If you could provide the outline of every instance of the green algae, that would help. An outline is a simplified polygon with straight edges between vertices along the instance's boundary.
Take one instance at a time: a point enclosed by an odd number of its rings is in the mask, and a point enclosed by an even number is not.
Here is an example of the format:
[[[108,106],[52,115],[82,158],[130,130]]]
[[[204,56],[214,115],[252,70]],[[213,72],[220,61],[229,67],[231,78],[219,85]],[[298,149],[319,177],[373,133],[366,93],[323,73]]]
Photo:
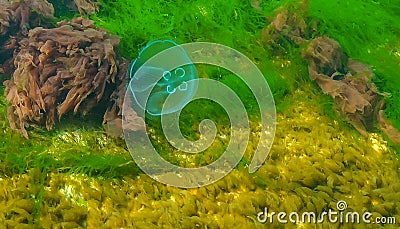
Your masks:
[[[222,1],[211,3],[199,0],[198,1],[180,2],[163,1],[158,6],[149,1],[141,1],[142,4],[130,1],[100,1],[102,6],[101,11],[92,17],[98,24],[121,36],[121,51],[125,57],[135,58],[139,49],[147,42],[153,39],[173,39],[179,42],[204,41],[212,41],[229,45],[242,51],[254,61],[267,79],[275,98],[279,112],[284,112],[292,104],[300,101],[291,99],[292,91],[309,83],[306,64],[301,56],[299,48],[289,43],[283,56],[274,56],[270,48],[262,42],[261,29],[265,27],[277,8],[289,5],[292,10],[296,10],[297,1],[263,1],[260,5],[261,11],[253,9],[248,1]],[[27,141],[11,131],[5,117],[6,102],[2,99],[3,115],[2,124],[4,128],[2,139],[2,148],[4,164],[7,174],[22,173],[33,167],[35,163],[43,168],[47,168],[88,173],[94,175],[104,175],[110,177],[120,177],[137,169],[129,163],[130,160],[122,143],[112,143],[103,147],[94,147],[102,144],[100,139],[107,139],[95,121],[86,130],[82,123],[83,119],[75,120],[75,125],[58,126],[57,130],[46,133],[40,130],[34,130],[34,137]],[[386,99],[388,103],[387,115],[397,126],[399,118],[398,107],[393,107],[399,103],[397,93],[399,83],[395,83],[398,66],[397,43],[391,43],[397,36],[398,25],[392,21],[396,18],[395,11],[399,7],[393,4],[388,8],[388,2],[378,3],[362,3],[363,11],[370,12],[374,9],[374,13],[362,14],[356,6],[343,9],[344,5],[353,4],[336,2],[326,4],[319,1],[312,1],[308,10],[300,9],[307,14],[307,22],[318,21],[318,34],[327,34],[339,40],[350,56],[364,60],[373,65],[376,76],[375,80],[381,91],[392,93],[392,97]],[[251,93],[229,73],[223,70],[210,68],[202,72],[202,76],[217,79],[237,89],[251,115],[257,116],[257,110]],[[197,112],[195,106],[189,107],[184,112],[186,119],[182,119],[182,126],[196,126],[201,117],[190,115]],[[321,96],[320,105],[324,107],[324,114],[335,119],[339,119],[332,107],[333,101],[328,96]],[[188,128],[182,130],[187,138],[196,139],[196,129]],[[222,112],[211,112],[212,116],[222,120]],[[122,153],[115,155],[109,153],[114,146]],[[326,12],[336,8],[340,9],[334,15]],[[56,10],[64,7],[55,0]],[[55,16],[70,17],[74,15],[65,13]],[[198,159],[201,165],[208,160],[204,159]],[[86,139],[81,141],[71,141],[66,139]],[[50,151],[55,151],[57,155],[49,155]],[[312,94],[319,93],[315,90],[310,90]],[[6,156],[4,152],[15,152]],[[302,102],[308,98],[301,98]],[[346,17],[350,14],[355,17]]]
[[[0,203],[4,204],[0,212],[0,220],[11,227],[26,225],[29,221],[35,223],[37,227],[51,228],[72,226],[72,228],[83,227],[93,228],[110,227],[139,228],[160,227],[173,228],[198,226],[212,228],[236,227],[247,228],[262,228],[266,226],[257,222],[256,215],[266,207],[272,211],[321,212],[328,209],[336,209],[337,200],[345,200],[351,210],[358,211],[364,209],[373,212],[374,216],[391,216],[400,217],[398,210],[400,197],[400,180],[398,172],[399,164],[395,159],[391,149],[376,135],[360,139],[352,137],[356,131],[350,127],[323,115],[324,111],[312,101],[318,99],[319,94],[309,95],[314,85],[309,85],[294,91],[293,100],[310,97],[310,101],[304,101],[293,104],[287,108],[285,114],[278,114],[278,124],[281,128],[277,129],[276,141],[266,162],[255,174],[248,174],[246,167],[240,167],[219,181],[211,185],[194,189],[180,189],[161,184],[142,173],[137,177],[126,176],[122,179],[113,179],[77,174],[51,172],[32,169],[23,175],[13,174],[10,178],[0,180],[0,187],[7,187],[18,191],[12,192],[0,188]],[[293,227],[312,227],[312,224],[289,224]],[[275,221],[268,226],[281,227],[279,223]],[[336,226],[340,228],[340,224],[330,225],[326,222],[323,227]],[[367,227],[363,222],[360,226]]]
[[[151,1],[102,1],[103,9],[99,14],[92,17],[101,25],[122,37],[121,50],[125,57],[135,58],[139,49],[152,39],[173,39],[179,42],[202,41],[212,41],[229,45],[245,53],[257,64],[267,79],[275,96],[279,113],[276,139],[269,158],[256,174],[249,175],[246,169],[251,160],[253,141],[237,169],[220,181],[209,186],[191,190],[183,190],[162,185],[142,174],[131,159],[122,141],[107,137],[99,125],[100,119],[70,117],[65,119],[53,131],[31,130],[32,138],[27,140],[10,130],[6,117],[6,104],[4,96],[0,96],[0,122],[1,130],[0,137],[1,187],[17,190],[16,195],[1,189],[0,199],[6,208],[1,208],[0,221],[11,227],[18,226],[17,219],[25,217],[27,222],[43,228],[62,227],[158,227],[182,227],[235,228],[264,227],[256,222],[256,214],[266,206],[274,210],[319,212],[327,208],[335,209],[336,201],[344,198],[353,210],[367,209],[373,211],[375,216],[399,216],[399,190],[398,161],[393,156],[394,152],[378,135],[372,135],[368,138],[361,137],[352,127],[336,115],[331,97],[322,94],[308,79],[307,65],[301,57],[299,48],[288,42],[280,56],[274,56],[269,47],[261,42],[261,30],[268,23],[264,16],[272,16],[275,8],[289,3],[295,5],[297,1],[263,1],[260,6],[264,8],[261,13],[251,8],[247,1],[222,1],[211,3],[204,1],[189,1],[191,8],[179,1],[163,1],[157,6]],[[400,120],[397,107],[398,101],[398,55],[399,43],[386,41],[385,36],[393,31],[386,22],[393,19],[397,6],[386,1],[382,3],[363,2],[364,10],[375,9],[373,3],[379,7],[376,15],[370,13],[361,18],[362,11],[351,8],[341,9],[349,3],[336,2],[323,5],[327,1],[312,1],[308,21],[317,20],[321,29],[317,33],[326,34],[339,40],[351,57],[365,61],[373,66],[376,76],[375,81],[382,92],[392,92],[392,97],[387,99],[388,104],[387,115],[392,121]],[[162,156],[176,165],[191,167],[210,163],[217,157],[226,140],[218,142],[208,151],[190,159],[177,156],[178,152],[166,148],[167,142],[156,137],[162,135],[158,129],[157,120],[148,120],[154,129],[155,147],[161,149]],[[245,101],[248,111],[253,111],[252,98],[245,87],[228,72],[218,69],[206,69],[202,76],[220,80],[237,89]],[[182,130],[184,136],[190,139],[197,139],[199,131],[195,128],[203,118],[195,103],[184,109],[181,126],[189,127]],[[225,126],[228,121],[222,112],[212,104],[205,104],[208,114],[218,121],[218,127]],[[384,16],[378,31],[373,31],[376,25],[366,22],[381,15],[386,9],[392,17]],[[348,26],[349,19],[361,23],[353,38]],[[345,16],[356,13],[355,19]],[[328,15],[327,10],[340,15]],[[32,215],[27,217],[21,209]],[[0,95],[5,89],[0,86]],[[314,225],[292,225],[297,227]]]
[[[247,1],[214,1],[212,2],[204,0],[192,1],[174,1],[168,0],[155,2],[142,0],[137,2],[129,1],[101,1],[102,9],[93,19],[101,26],[122,37],[121,46],[121,50],[126,57],[134,58],[137,54],[137,50],[150,41],[158,39],[169,39],[174,40],[178,43],[183,43],[195,41],[203,41],[216,42],[235,47],[235,44],[240,44],[248,47],[252,45],[252,35],[261,29],[266,24],[265,19],[254,10]]]
[[[72,2],[66,2],[66,0],[49,0],[50,3],[53,4],[54,10],[54,16],[58,18],[59,20],[68,19],[73,19],[71,18],[80,16],[79,14],[70,7],[69,8],[67,4],[71,5],[74,3]]]
[[[386,92],[391,93],[391,97],[385,99],[387,103],[386,115],[393,123],[395,127],[400,128],[400,96],[400,78],[398,74],[400,70],[400,57],[397,53],[399,49],[400,22],[400,2],[386,0],[378,1],[317,1],[310,1],[310,6],[308,13],[312,19],[318,21],[319,25],[318,30],[318,34],[325,34],[337,40],[346,51],[351,58],[359,60],[371,66],[376,75],[374,80],[381,92]]]
[[[1,113],[0,122],[2,129],[0,136],[0,155],[1,167],[0,171],[3,176],[10,176],[13,174],[22,174],[33,168],[43,171],[55,172],[78,173],[86,173],[95,176],[101,176],[113,178],[138,174],[138,168],[133,165],[129,154],[124,147],[122,140],[109,138],[97,123],[83,118],[70,118],[53,130],[48,132],[38,129],[30,131],[32,135],[30,139],[26,139],[13,131],[11,129],[6,118],[6,102],[3,95],[0,100]],[[3,93],[5,87],[0,87],[0,93]]]
[[[305,34],[305,38],[313,38],[317,36],[326,35],[337,40],[349,56],[349,57],[365,63],[370,66],[375,74],[373,81],[378,86],[378,90],[383,93],[388,93],[392,96],[385,98],[386,104],[386,108],[385,113],[386,117],[392,121],[395,127],[400,128],[400,108],[398,105],[400,102],[400,77],[397,76],[400,69],[399,41],[400,29],[399,20],[400,22],[400,3],[386,0],[380,1],[325,1],[321,0],[305,1],[287,0],[285,1],[262,1],[260,6],[267,17],[271,18],[271,10],[278,9],[278,7],[284,7],[272,12],[278,12],[284,9],[294,12],[304,19],[306,23],[312,30]],[[291,53],[293,49],[296,49],[297,45],[283,38],[281,38],[275,46],[275,52],[279,52],[279,48],[283,48],[284,52]]]
[[[189,42],[203,41],[220,43],[236,49],[243,53],[257,64],[268,81],[271,89],[277,100],[293,87],[296,79],[281,80],[281,75],[274,70],[274,66],[265,60],[271,56],[268,45],[262,42],[262,30],[268,22],[264,15],[252,7],[248,1],[221,1],[211,2],[204,0],[195,1],[162,1],[156,4],[150,1],[101,1],[102,8],[98,14],[90,16],[98,25],[105,28],[121,37],[120,51],[124,57],[133,59],[138,56],[138,51],[151,41],[159,39],[169,39],[181,44]],[[200,77],[208,77],[212,78],[219,74],[205,74]]]

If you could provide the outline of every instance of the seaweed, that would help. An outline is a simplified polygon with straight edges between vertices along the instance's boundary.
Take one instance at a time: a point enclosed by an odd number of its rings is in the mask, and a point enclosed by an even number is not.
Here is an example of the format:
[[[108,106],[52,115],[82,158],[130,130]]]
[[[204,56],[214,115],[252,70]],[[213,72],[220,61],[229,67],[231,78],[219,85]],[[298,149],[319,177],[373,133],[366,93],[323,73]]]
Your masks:
[[[377,1],[359,1],[355,0],[345,1],[328,1],[316,0],[311,2],[308,12],[309,17],[318,23],[318,33],[328,35],[338,41],[351,58],[364,62],[372,66],[376,77],[373,79],[381,92],[386,92],[391,93],[391,97],[385,99],[387,108],[386,115],[393,123],[400,130],[400,108],[398,105],[400,102],[400,77],[398,77],[400,56],[398,54],[399,46],[398,37],[400,34],[400,16],[398,12],[400,11],[400,2],[387,0]]]
[[[5,128],[0,134],[0,139],[8,145],[7,151],[1,151],[0,157],[2,161],[6,154],[20,156],[17,166],[21,166],[21,175],[17,170],[3,175],[0,184],[0,201],[5,206],[0,213],[5,224],[14,227],[20,223],[25,224],[29,223],[42,228],[81,227],[98,228],[103,227],[169,227],[173,228],[198,226],[205,227],[240,227],[245,228],[264,227],[255,220],[256,214],[265,208],[301,212],[320,212],[327,209],[335,209],[337,201],[344,199],[352,209],[356,210],[368,208],[376,216],[399,216],[397,205],[400,199],[399,193],[400,187],[398,170],[399,166],[391,148],[377,135],[371,135],[370,139],[351,136],[357,132],[348,126],[323,115],[325,111],[316,102],[320,96],[314,85],[308,84],[294,91],[292,96],[294,102],[287,108],[286,112],[278,115],[278,126],[275,141],[269,159],[257,172],[251,175],[247,173],[248,157],[242,160],[238,168],[214,184],[195,189],[180,189],[161,184],[140,172],[134,173],[136,167],[130,160],[126,160],[126,165],[118,160],[107,162],[111,157],[129,157],[121,142],[107,138],[104,132],[92,127],[89,123],[74,119],[45,134],[34,134],[27,140],[16,134],[14,139],[4,135],[12,133],[5,123],[4,98],[0,100],[2,114],[0,122]],[[37,149],[30,157],[26,154],[32,149]],[[5,166],[13,165],[11,160],[1,164]],[[115,171],[116,177],[111,176],[107,171]],[[119,167],[114,163],[119,163],[123,171],[113,169]],[[278,221],[270,224],[279,228]],[[86,127],[82,129],[82,123],[86,123]],[[88,175],[78,173],[86,171]],[[90,166],[96,161],[95,166]],[[4,168],[0,171],[8,171]]]
[[[135,176],[139,171],[132,161],[129,154],[125,148],[124,143],[119,139],[114,139],[107,136],[98,124],[102,117],[95,119],[91,118],[66,117],[66,121],[58,126],[53,130],[46,133],[40,129],[32,130],[30,139],[25,139],[20,135],[12,131],[9,126],[6,117],[6,102],[3,95],[0,100],[0,111],[1,109],[0,124],[2,130],[0,133],[0,146],[1,176],[11,176],[14,174],[23,174],[34,168],[41,171],[72,173],[81,173],[110,178],[120,178],[124,176]],[[4,87],[0,86],[0,93],[4,93]]]
[[[181,43],[200,41],[218,42],[233,47],[247,48],[252,46],[258,32],[265,24],[265,18],[259,13],[251,7],[249,2],[240,0],[236,1],[216,1],[212,2],[204,0],[190,1],[186,1],[180,0],[176,1],[166,0],[155,3],[151,1],[108,1],[100,0],[102,7],[100,11],[97,15],[92,16],[99,26],[107,28],[110,31],[122,37],[121,42],[121,46],[122,54],[126,57],[132,58],[136,57],[140,48],[150,41],[160,39],[169,39]]]
[[[118,98],[118,84],[126,78],[126,66],[116,50],[119,40],[116,36],[111,35],[104,30],[94,26],[93,21],[80,18],[58,22],[58,28],[47,29],[40,27],[30,30],[28,37],[21,40],[19,50],[14,57],[15,70],[11,79],[4,82],[6,97],[11,104],[8,109],[8,117],[11,127],[28,138],[26,127],[45,127],[50,130],[56,122],[57,116],[59,119],[68,112],[87,114],[94,108],[105,103],[111,106],[107,113],[105,121],[110,121],[110,111],[114,111],[116,119],[119,111],[115,102]],[[110,102],[110,95],[113,96]]]
[[[195,41],[220,41],[245,53],[257,64],[267,79],[278,105],[277,130],[274,144],[266,163],[253,175],[248,174],[247,170],[256,138],[249,142],[249,147],[238,167],[227,176],[214,184],[196,189],[179,189],[163,185],[141,173],[130,157],[121,139],[110,139],[98,125],[102,117],[82,117],[66,114],[62,122],[50,131],[30,130],[31,139],[25,139],[11,131],[6,119],[6,99],[0,96],[0,163],[0,203],[4,206],[0,212],[0,222],[11,228],[33,224],[37,227],[50,228],[84,227],[93,228],[130,228],[169,227],[251,228],[267,226],[257,222],[256,215],[265,208],[289,212],[321,212],[327,209],[336,209],[337,200],[345,200],[353,210],[368,209],[375,216],[399,216],[400,186],[398,170],[399,164],[394,155],[394,150],[377,134],[370,134],[367,138],[362,136],[338,117],[332,107],[333,101],[328,95],[324,95],[308,80],[307,65],[300,56],[301,47],[288,42],[278,57],[262,39],[261,31],[277,7],[287,4],[296,5],[298,1],[258,0],[250,1],[195,1],[160,1],[158,6],[154,1],[102,1],[103,7],[99,15],[92,15],[97,24],[112,28],[114,33],[122,36],[122,47],[125,57],[136,58],[139,48],[152,39],[172,39],[180,43]],[[387,115],[399,121],[397,110],[388,108],[399,103],[396,93],[399,84],[395,84],[398,65],[398,43],[373,46],[371,41],[369,55],[357,55],[373,66],[376,84],[382,92],[392,92],[392,97],[387,99]],[[168,143],[159,138],[156,120],[154,126],[150,125],[151,136],[165,158],[178,165],[192,167],[213,161],[226,142],[218,140],[213,149],[193,159],[179,157],[178,152],[166,148]],[[211,69],[203,75],[226,83],[238,90],[247,107],[251,111],[251,97],[244,85],[228,72],[221,69]],[[197,123],[204,118],[194,103],[182,112],[181,127],[186,138],[194,139],[198,138]],[[314,16],[323,30],[312,35],[329,34],[341,20],[351,20],[345,17],[332,23],[322,18],[335,16],[321,14],[321,20]],[[218,128],[223,127],[228,121],[221,112],[210,104],[205,104],[210,117],[217,119]],[[389,8],[388,1],[377,3],[362,1],[365,6],[375,4],[393,14],[400,9],[393,3]],[[324,5],[320,8],[341,15],[340,9],[348,13],[354,9],[329,8]],[[352,45],[345,47],[351,57],[356,58],[355,50]],[[340,227],[339,223],[332,225],[325,223],[322,227]],[[332,3],[324,1],[324,4],[347,5],[340,2]],[[283,227],[274,221],[270,227]],[[317,8],[306,12],[311,15]],[[341,39],[354,39],[343,35]],[[387,42],[375,40],[379,45]],[[364,47],[356,42],[360,51]],[[0,94],[4,93],[4,87],[0,87]],[[323,1],[311,2],[312,6]],[[310,224],[294,225],[306,227]],[[306,23],[314,23],[307,18]],[[259,123],[251,123],[252,128]]]
[[[72,1],[60,0],[49,0],[49,2],[53,5],[54,9],[54,16],[61,20],[66,19],[71,19],[75,17],[79,16],[78,12],[72,8]]]
[[[91,15],[91,14],[95,14],[99,9],[100,5],[96,0],[49,0],[49,1],[54,7],[54,16],[60,20],[67,19],[69,20],[75,17]]]
[[[400,15],[398,14],[400,7],[399,2],[385,1],[332,1],[328,2],[320,0],[310,1],[287,0],[285,1],[251,1],[257,2],[257,7],[268,19],[272,23],[264,29],[264,37],[272,47],[270,51],[276,55],[287,56],[292,56],[291,53],[299,47],[299,41],[323,35],[327,35],[339,42],[350,58],[363,62],[370,66],[375,74],[373,81],[377,86],[380,93],[391,94],[390,98],[385,96],[386,108],[385,117],[392,121],[394,126],[400,129],[400,109],[398,105],[400,101],[400,79],[397,75],[400,69],[399,62],[400,58],[398,37],[400,33]],[[308,26],[305,30],[303,22]]]

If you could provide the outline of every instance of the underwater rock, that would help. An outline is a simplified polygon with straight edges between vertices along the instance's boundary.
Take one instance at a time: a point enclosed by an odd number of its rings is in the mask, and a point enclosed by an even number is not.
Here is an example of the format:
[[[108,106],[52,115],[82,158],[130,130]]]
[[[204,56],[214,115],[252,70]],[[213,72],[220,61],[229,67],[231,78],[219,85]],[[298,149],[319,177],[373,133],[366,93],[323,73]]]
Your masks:
[[[300,19],[296,13],[291,14],[287,11],[283,11],[282,13],[277,14],[277,15],[274,21],[272,21],[271,25],[273,29],[281,35],[282,35],[289,38],[298,44],[304,41],[303,34],[305,33],[306,27],[305,21],[301,18]]]
[[[250,3],[253,8],[259,11],[262,11],[263,10],[261,6],[260,6],[262,2],[262,0],[249,0]]]
[[[119,71],[118,76],[116,79],[116,85],[118,85],[115,91],[111,94],[110,99],[111,103],[108,108],[104,115],[103,120],[103,124],[107,132],[107,134],[113,137],[123,137],[122,119],[126,119],[126,124],[125,128],[132,131],[143,130],[144,124],[144,120],[140,117],[137,114],[131,107],[126,107],[124,113],[124,117],[122,115],[122,109],[124,102],[124,98],[129,80],[127,73],[128,67],[130,61],[122,58],[119,65],[120,73]],[[129,99],[129,96],[125,98],[125,99]],[[130,102],[127,103],[130,104]]]
[[[87,16],[95,13],[98,12],[98,11],[100,7],[100,3],[95,0],[53,0],[55,6],[56,5],[62,5],[62,7],[58,6],[60,7],[56,10],[56,15],[62,15],[69,12],[69,13],[73,13],[78,14],[78,13],[83,16]]]
[[[308,32],[306,31],[309,29],[306,24],[305,21],[301,15],[304,15],[305,10],[308,9],[309,1],[301,1],[296,7],[294,6],[279,7],[276,11],[277,12],[271,22],[267,27],[263,29],[263,35],[265,40],[270,43],[274,44],[283,38],[293,42],[297,44],[301,44],[302,42],[306,41]]]
[[[53,17],[54,10],[53,5],[43,0],[26,1],[22,0],[10,1],[0,0],[0,73],[4,73],[10,76],[14,70],[13,61],[13,56],[14,52],[18,47],[19,42],[28,35],[28,29],[39,25],[43,26],[47,25],[47,20],[43,19]]]
[[[21,30],[26,34],[31,27],[38,24],[37,21],[40,18],[36,17],[32,18],[31,16],[33,12],[39,15],[46,17],[53,17],[54,13],[54,9],[53,5],[45,0],[16,0],[11,2],[11,9],[13,12],[13,16],[15,21],[19,22]]]
[[[46,29],[40,27],[30,30],[28,38],[22,39],[20,50],[16,55],[14,62],[16,69],[11,80],[4,82],[6,88],[5,92],[8,102],[12,103],[8,110],[8,118],[13,129],[17,130],[27,137],[26,127],[31,126],[40,127],[44,125],[50,130],[58,119],[71,110],[75,114],[79,112],[85,115],[103,100],[108,99],[115,84],[118,71],[118,60],[114,49],[119,43],[118,37],[109,34],[104,30],[97,28],[92,21],[81,18],[76,18],[68,22],[64,20],[58,23],[58,28]]]
[[[377,120],[376,111],[382,107],[383,101],[381,96],[386,94],[379,93],[376,87],[372,81],[373,73],[367,66],[360,62],[348,58],[344,52],[340,47],[339,43],[332,39],[325,37],[318,37],[311,41],[307,48],[304,56],[310,61],[308,68],[311,80],[315,80],[324,93],[330,95],[341,110],[347,117],[352,125],[362,134],[366,136],[368,131],[374,128],[373,123]]]
[[[100,5],[99,3],[93,0],[75,0],[73,1],[76,7],[78,12],[82,15],[88,15],[96,13],[99,9]]]
[[[8,30],[8,29],[10,26],[12,18],[12,13],[10,7],[11,6],[9,2],[4,0],[0,0],[0,35],[3,35],[7,34]]]
[[[3,43],[0,42],[0,74],[4,74],[11,75],[14,70],[13,61],[13,54],[15,50],[16,50],[18,46],[18,42],[19,38],[10,36],[7,40]]]
[[[305,15],[310,2],[306,0],[299,2],[296,6],[288,5],[278,8],[271,22],[263,31],[263,35],[266,41],[274,47],[281,48],[285,43],[308,44],[303,56],[309,60],[308,70],[311,79],[315,80],[324,93],[330,95],[341,110],[346,116],[350,122],[362,135],[366,136],[368,131],[373,130],[376,120],[384,133],[396,144],[400,144],[399,136],[400,131],[395,128],[383,118],[383,112],[379,111],[384,108],[384,102],[383,98],[391,95],[387,93],[380,93],[372,81],[373,73],[366,65],[360,62],[350,59],[342,49],[337,41],[326,37],[320,37],[310,40],[311,32],[317,30],[317,24],[315,21],[308,26],[300,15]]]
[[[14,24],[13,15],[10,2],[4,0],[0,0],[0,74],[10,74],[13,69],[8,66],[12,66],[12,60],[9,60],[12,58],[13,52],[17,46],[17,39],[13,36],[9,35],[12,33],[10,31]]]
[[[400,130],[396,129],[389,121],[385,119],[384,110],[380,110],[378,113],[378,121],[381,128],[384,133],[396,144],[400,145]]]
[[[311,59],[312,68],[316,70],[309,76],[313,80],[317,80],[318,76],[316,75],[319,73],[333,78],[337,75],[344,74],[346,65],[347,57],[343,50],[341,50],[339,43],[332,39],[325,37],[320,37],[311,41],[307,48],[306,53],[306,58]],[[333,76],[331,75],[336,74]]]

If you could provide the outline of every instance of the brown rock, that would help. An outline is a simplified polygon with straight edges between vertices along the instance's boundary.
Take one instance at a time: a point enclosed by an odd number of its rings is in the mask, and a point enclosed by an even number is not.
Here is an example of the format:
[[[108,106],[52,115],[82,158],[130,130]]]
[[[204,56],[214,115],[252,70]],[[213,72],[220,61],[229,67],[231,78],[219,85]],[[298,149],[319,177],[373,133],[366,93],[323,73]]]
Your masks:
[[[263,30],[263,35],[265,40],[273,44],[277,42],[281,39],[286,39],[295,43],[299,44],[306,41],[308,35],[307,26],[304,19],[301,15],[305,15],[305,12],[309,5],[309,0],[301,1],[295,6],[293,5],[288,5],[280,7],[276,9],[276,13],[272,19],[270,24]],[[258,8],[260,3],[257,1],[252,1],[253,7]]]
[[[394,128],[392,124],[384,118],[384,110],[380,110],[378,114],[378,121],[383,132],[396,144],[400,145],[400,132],[398,129]]]
[[[51,129],[57,120],[69,112],[86,114],[100,103],[107,103],[110,95],[118,83],[126,83],[125,74],[116,81],[120,59],[114,51],[119,42],[118,38],[109,34],[104,30],[97,28],[92,21],[81,18],[76,18],[69,22],[65,21],[59,22],[57,28],[47,29],[38,27],[30,31],[27,38],[21,41],[21,47],[14,60],[15,71],[11,80],[5,82],[7,99],[11,104],[8,110],[8,117],[12,127],[27,137],[26,126],[40,127],[45,125],[47,129]],[[111,101],[110,106],[116,107],[108,110],[115,112],[117,117],[121,117],[119,106],[123,103]],[[118,94],[114,97],[122,101],[123,97]],[[122,68],[127,67],[122,64]]]
[[[0,68],[2,72],[10,76],[14,70],[13,65],[13,54],[18,48],[21,41],[28,33],[29,28],[32,28],[40,24],[42,25],[49,25],[45,19],[53,17],[54,9],[51,3],[44,0],[16,0],[12,1],[0,0]]]
[[[385,92],[380,94],[372,81],[373,73],[365,64],[348,58],[340,46],[335,40],[325,37],[318,37],[311,41],[306,50],[304,56],[310,61],[308,67],[310,78],[315,80],[325,94],[329,94],[333,99],[342,112],[348,118],[350,122],[362,135],[367,135],[367,131],[374,129],[374,122],[378,121],[383,131],[395,142],[400,142],[398,138],[400,132],[383,119],[383,110],[378,112],[378,116],[376,116],[377,111],[383,108],[383,102],[381,95],[386,96]]]

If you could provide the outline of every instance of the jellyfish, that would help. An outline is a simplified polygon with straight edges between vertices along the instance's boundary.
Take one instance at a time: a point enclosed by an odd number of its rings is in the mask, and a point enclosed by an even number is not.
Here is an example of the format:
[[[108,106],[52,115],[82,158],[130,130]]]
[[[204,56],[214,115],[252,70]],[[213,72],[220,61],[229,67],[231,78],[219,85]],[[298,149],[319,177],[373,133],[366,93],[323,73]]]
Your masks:
[[[190,81],[198,78],[198,73],[196,67],[190,60],[187,54],[182,47],[173,41],[169,40],[157,40],[147,44],[139,53],[138,57],[130,64],[129,69],[130,83],[129,88],[137,104],[140,108],[145,110],[149,114],[155,116],[172,113],[181,110],[192,99],[197,89],[196,81]],[[164,56],[159,58],[154,61],[148,61],[155,59],[153,57],[165,50],[167,50]],[[170,94],[175,94],[168,103],[164,103]],[[179,67],[169,69],[169,66],[175,65],[179,62]],[[170,51],[172,47],[177,47]]]

